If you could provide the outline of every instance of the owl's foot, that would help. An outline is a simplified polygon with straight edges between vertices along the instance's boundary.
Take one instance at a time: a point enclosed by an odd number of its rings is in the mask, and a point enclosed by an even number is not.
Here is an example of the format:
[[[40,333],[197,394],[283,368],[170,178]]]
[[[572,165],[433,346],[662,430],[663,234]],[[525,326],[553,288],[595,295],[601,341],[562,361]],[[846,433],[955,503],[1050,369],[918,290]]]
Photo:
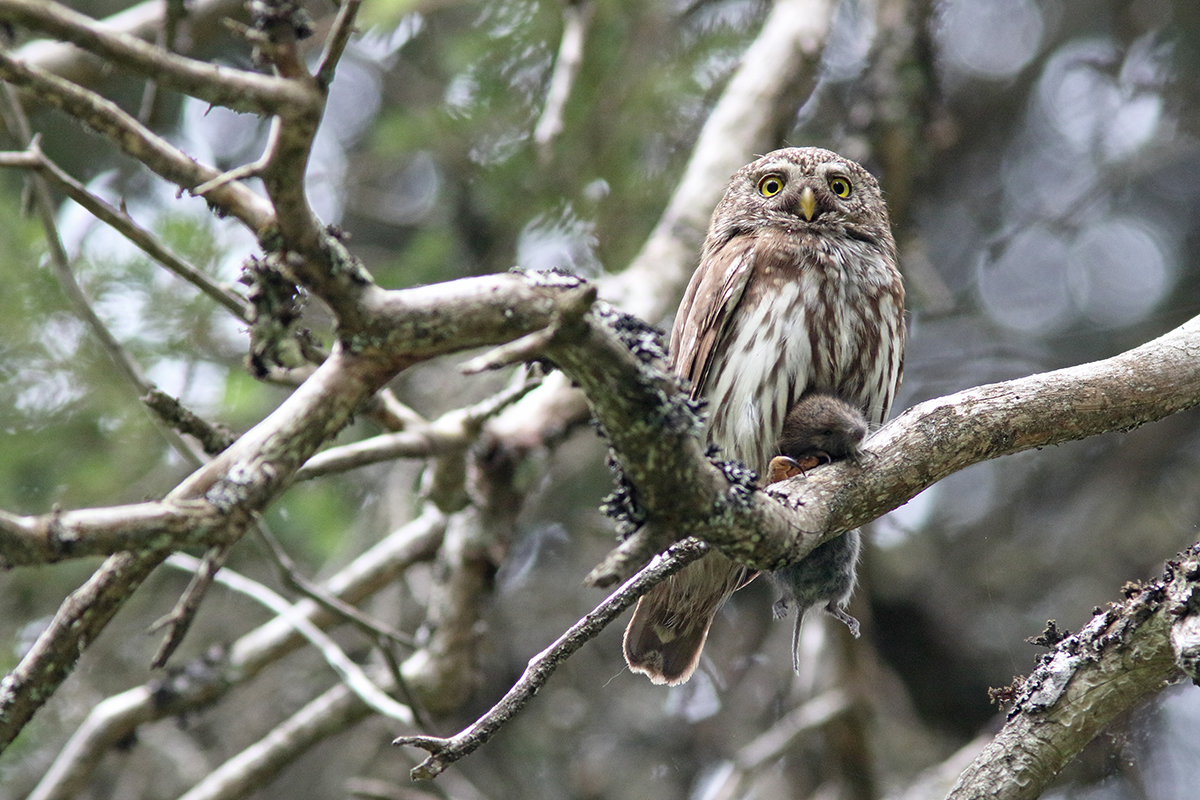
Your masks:
[[[805,456],[799,459],[795,459],[782,455],[772,458],[768,466],[766,484],[772,484],[798,475],[802,475],[814,468],[830,461],[828,457],[821,454]]]

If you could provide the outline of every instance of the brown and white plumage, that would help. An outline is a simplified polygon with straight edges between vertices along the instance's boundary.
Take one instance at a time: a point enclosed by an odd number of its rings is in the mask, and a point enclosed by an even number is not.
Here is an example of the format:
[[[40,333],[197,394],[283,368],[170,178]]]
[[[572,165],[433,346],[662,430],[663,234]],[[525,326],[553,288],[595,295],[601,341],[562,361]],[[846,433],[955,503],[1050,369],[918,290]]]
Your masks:
[[[872,424],[884,421],[901,376],[904,338],[903,291],[886,210],[877,182],[858,164],[819,148],[788,148],[768,154],[735,173],[713,215],[700,262],[678,310],[671,338],[671,364],[676,373],[690,382],[692,396],[708,400],[707,435],[724,453],[763,474],[773,454],[788,410],[808,392],[829,393],[857,407]],[[646,674],[656,683],[678,684],[693,673],[715,612],[746,577],[744,569],[715,551],[654,588],[641,599],[625,634],[625,656],[632,670]]]

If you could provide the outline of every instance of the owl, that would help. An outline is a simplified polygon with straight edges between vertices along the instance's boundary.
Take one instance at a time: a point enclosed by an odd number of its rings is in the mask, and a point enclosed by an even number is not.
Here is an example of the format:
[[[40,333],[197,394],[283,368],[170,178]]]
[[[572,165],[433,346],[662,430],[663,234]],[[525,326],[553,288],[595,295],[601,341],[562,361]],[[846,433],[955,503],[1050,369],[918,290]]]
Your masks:
[[[787,412],[809,393],[828,394],[849,404],[873,425],[884,421],[903,372],[904,293],[886,208],[877,181],[860,165],[822,148],[785,148],[768,154],[735,172],[713,214],[699,263],[677,312],[671,336],[670,365],[689,384],[692,397],[707,400],[706,435],[724,454],[763,474],[776,451]],[[686,681],[695,669],[714,616],[733,591],[751,577],[746,569],[715,550],[655,587],[640,599],[624,637],[624,655],[632,671],[644,673],[655,683],[674,685]]]

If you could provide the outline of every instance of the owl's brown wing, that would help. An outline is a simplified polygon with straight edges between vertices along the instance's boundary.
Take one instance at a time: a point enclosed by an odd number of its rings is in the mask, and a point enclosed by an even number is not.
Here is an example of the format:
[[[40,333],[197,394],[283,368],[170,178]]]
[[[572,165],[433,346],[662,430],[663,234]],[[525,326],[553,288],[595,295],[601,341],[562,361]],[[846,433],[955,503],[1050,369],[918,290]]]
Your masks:
[[[669,361],[676,374],[690,380],[692,398],[702,395],[714,352],[734,311],[742,297],[753,270],[755,249],[755,236],[742,234],[731,239],[715,252],[708,254],[693,275],[676,316],[672,331]]]

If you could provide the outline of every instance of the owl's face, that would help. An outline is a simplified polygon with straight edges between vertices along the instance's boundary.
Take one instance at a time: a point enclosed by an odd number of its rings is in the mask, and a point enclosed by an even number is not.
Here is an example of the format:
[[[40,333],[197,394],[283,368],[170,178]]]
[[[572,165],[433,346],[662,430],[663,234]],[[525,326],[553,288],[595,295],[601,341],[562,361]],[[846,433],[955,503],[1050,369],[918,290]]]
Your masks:
[[[744,167],[733,175],[724,197],[714,212],[709,245],[724,243],[734,236],[765,227],[781,228],[791,232],[843,236],[881,244],[890,240],[886,208],[877,181],[861,166],[830,151],[817,148],[785,148],[768,154]]]

